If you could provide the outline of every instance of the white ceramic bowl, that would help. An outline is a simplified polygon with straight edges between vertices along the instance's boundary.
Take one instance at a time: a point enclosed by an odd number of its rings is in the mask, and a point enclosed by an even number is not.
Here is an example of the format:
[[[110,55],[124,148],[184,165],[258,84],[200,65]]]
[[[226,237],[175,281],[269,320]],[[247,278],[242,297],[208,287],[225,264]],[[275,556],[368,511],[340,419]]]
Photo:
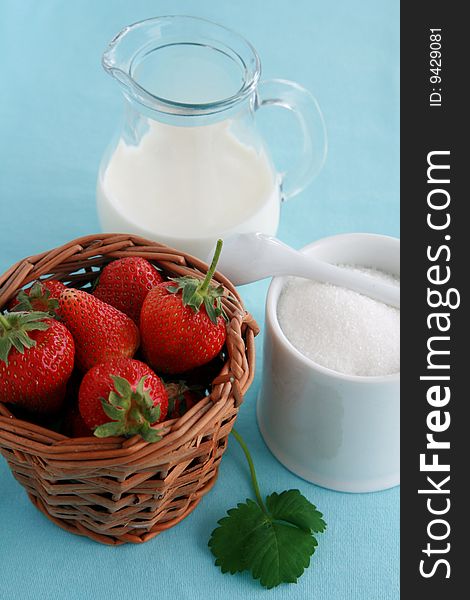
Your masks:
[[[319,365],[299,352],[289,341],[282,331],[277,318],[277,303],[286,278],[273,278],[267,295],[264,340],[263,378],[257,406],[258,424],[266,444],[281,463],[296,474],[309,481],[334,490],[352,492],[368,492],[382,490],[399,484],[399,423],[400,413],[399,394],[400,374],[368,377],[345,375]],[[380,235],[355,233],[333,236],[319,240],[303,248],[303,252],[332,263],[349,264],[379,269],[400,276],[400,243],[398,239]]]

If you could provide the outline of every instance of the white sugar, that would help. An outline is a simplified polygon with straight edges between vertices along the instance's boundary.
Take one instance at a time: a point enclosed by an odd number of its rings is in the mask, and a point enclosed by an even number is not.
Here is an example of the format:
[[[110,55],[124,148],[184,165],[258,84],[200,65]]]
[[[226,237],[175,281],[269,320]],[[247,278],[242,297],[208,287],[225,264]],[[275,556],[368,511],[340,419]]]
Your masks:
[[[319,283],[301,278],[290,277],[283,289],[278,304],[278,319],[283,332],[292,344],[303,354],[318,364],[343,374],[367,376],[389,375],[400,371],[399,349],[400,345],[400,310],[389,306],[347,289],[328,284]],[[390,275],[377,270],[341,265],[345,268],[362,272],[392,284],[399,285],[399,280]]]

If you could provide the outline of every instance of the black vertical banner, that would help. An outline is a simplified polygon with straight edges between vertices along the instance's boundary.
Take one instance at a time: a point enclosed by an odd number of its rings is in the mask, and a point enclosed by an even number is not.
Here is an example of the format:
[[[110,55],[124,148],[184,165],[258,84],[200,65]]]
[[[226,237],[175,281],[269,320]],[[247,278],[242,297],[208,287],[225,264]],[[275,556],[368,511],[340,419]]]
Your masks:
[[[470,427],[469,413],[470,397],[470,315],[468,311],[468,288],[470,249],[469,205],[470,195],[463,182],[470,170],[470,155],[463,142],[470,135],[469,112],[463,110],[468,82],[468,34],[461,3],[430,0],[422,4],[401,3],[401,159],[402,283],[402,315],[401,466],[401,598],[453,599],[469,596],[466,583],[470,574],[465,540],[470,534],[469,504],[466,493],[470,479],[469,459]]]

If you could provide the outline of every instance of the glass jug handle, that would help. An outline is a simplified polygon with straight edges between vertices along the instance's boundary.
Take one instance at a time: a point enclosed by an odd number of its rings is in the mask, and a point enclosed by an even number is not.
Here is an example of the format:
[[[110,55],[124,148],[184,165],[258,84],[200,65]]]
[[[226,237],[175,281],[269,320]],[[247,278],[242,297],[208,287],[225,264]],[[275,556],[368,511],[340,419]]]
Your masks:
[[[303,138],[302,147],[302,157],[297,167],[289,172],[282,174],[281,187],[281,197],[283,201],[295,196],[307,187],[310,182],[319,174],[325,162],[327,151],[327,133],[322,113],[316,100],[310,92],[295,82],[278,79],[274,79],[260,82],[257,89],[255,109],[257,110],[264,106],[279,106],[292,111],[296,116],[300,126]]]

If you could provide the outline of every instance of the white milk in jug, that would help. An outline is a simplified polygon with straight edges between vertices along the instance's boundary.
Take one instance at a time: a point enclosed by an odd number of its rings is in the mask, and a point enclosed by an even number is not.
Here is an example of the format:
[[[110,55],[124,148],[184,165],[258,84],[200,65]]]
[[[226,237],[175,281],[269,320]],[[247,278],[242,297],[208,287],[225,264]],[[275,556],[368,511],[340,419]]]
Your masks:
[[[224,238],[234,233],[257,231],[274,235],[278,229],[280,204],[280,188],[279,179],[264,151],[244,144],[230,131],[230,119],[213,124],[195,127],[180,127],[154,121],[148,121],[148,129],[137,145],[127,144],[121,137],[99,179],[97,192],[99,217],[104,231],[113,232],[134,233],[182,250],[206,260],[218,237]]]

